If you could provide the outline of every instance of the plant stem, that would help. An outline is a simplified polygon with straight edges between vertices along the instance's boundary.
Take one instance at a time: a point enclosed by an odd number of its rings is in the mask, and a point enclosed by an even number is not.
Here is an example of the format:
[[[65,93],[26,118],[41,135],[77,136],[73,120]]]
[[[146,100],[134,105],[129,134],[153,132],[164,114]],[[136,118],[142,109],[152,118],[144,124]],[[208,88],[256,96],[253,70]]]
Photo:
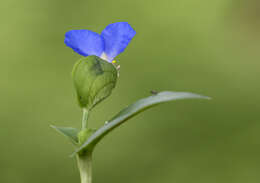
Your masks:
[[[88,122],[88,117],[89,113],[87,109],[85,108],[83,108],[82,124],[82,130],[86,129],[88,127],[87,120]]]
[[[92,152],[90,151],[88,152],[87,152],[83,155],[78,154],[77,157],[78,166],[80,174],[81,182],[82,183],[92,183]]]

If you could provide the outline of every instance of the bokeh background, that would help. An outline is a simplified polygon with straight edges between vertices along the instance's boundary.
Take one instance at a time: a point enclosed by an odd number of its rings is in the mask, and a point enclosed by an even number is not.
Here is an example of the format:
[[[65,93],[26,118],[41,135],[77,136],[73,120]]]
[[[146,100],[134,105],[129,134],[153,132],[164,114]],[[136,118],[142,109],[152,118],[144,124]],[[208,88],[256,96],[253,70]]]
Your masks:
[[[91,126],[98,127],[114,115],[122,108],[138,99],[150,95],[150,90],[190,91],[213,97],[212,101],[196,100],[179,101],[161,105],[147,111],[132,119],[108,136],[97,146],[94,156],[94,183],[123,183],[156,183],[160,182],[179,183],[258,183],[260,179],[260,127],[259,120],[260,98],[259,93],[260,59],[260,4],[258,0],[135,0],[128,1],[118,0],[80,0],[70,1],[48,0],[2,0],[0,4],[0,84],[0,183],[33,183],[60,182],[65,183],[80,182],[75,159],[69,158],[73,146],[62,136],[49,127],[49,125],[80,127],[81,112],[78,106],[70,74],[73,64],[81,57],[63,44],[64,32],[73,29],[90,29],[99,33],[108,24],[120,21],[128,21],[138,33],[125,52],[117,58],[121,66],[121,72],[118,84],[111,97],[95,108],[90,117]]]

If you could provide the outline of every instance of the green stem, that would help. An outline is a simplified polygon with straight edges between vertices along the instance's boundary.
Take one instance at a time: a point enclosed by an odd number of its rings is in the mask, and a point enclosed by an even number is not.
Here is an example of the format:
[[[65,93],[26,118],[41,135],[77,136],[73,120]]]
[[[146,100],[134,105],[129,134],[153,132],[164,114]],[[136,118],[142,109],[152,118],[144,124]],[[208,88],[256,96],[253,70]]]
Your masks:
[[[92,152],[88,152],[83,155],[79,155],[78,153],[77,158],[78,166],[80,174],[81,179],[81,183],[92,183]]]
[[[85,108],[83,108],[82,124],[82,130],[86,129],[88,127],[87,120],[88,122],[88,117],[89,113],[87,109]]]
[[[81,182],[82,183],[92,183],[92,150],[88,151],[83,152],[85,153],[78,153],[77,156],[77,161],[80,174]],[[88,128],[88,123],[89,111],[85,108],[83,108],[82,125],[82,131]]]

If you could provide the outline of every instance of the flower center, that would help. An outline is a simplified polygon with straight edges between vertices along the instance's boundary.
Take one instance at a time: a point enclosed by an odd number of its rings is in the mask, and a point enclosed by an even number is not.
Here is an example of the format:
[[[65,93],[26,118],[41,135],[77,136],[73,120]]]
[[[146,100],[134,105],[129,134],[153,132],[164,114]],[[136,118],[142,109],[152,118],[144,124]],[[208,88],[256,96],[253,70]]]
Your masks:
[[[103,52],[100,57],[100,58],[109,62],[107,55]]]

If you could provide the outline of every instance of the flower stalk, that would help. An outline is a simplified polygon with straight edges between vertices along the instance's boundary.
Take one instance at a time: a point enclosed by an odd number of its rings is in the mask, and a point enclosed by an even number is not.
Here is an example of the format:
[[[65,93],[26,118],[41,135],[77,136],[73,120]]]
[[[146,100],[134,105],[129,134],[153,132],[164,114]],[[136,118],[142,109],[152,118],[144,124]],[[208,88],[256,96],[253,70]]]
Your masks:
[[[85,108],[83,108],[82,124],[82,130],[86,129],[87,127],[88,129],[88,123],[89,111]]]

